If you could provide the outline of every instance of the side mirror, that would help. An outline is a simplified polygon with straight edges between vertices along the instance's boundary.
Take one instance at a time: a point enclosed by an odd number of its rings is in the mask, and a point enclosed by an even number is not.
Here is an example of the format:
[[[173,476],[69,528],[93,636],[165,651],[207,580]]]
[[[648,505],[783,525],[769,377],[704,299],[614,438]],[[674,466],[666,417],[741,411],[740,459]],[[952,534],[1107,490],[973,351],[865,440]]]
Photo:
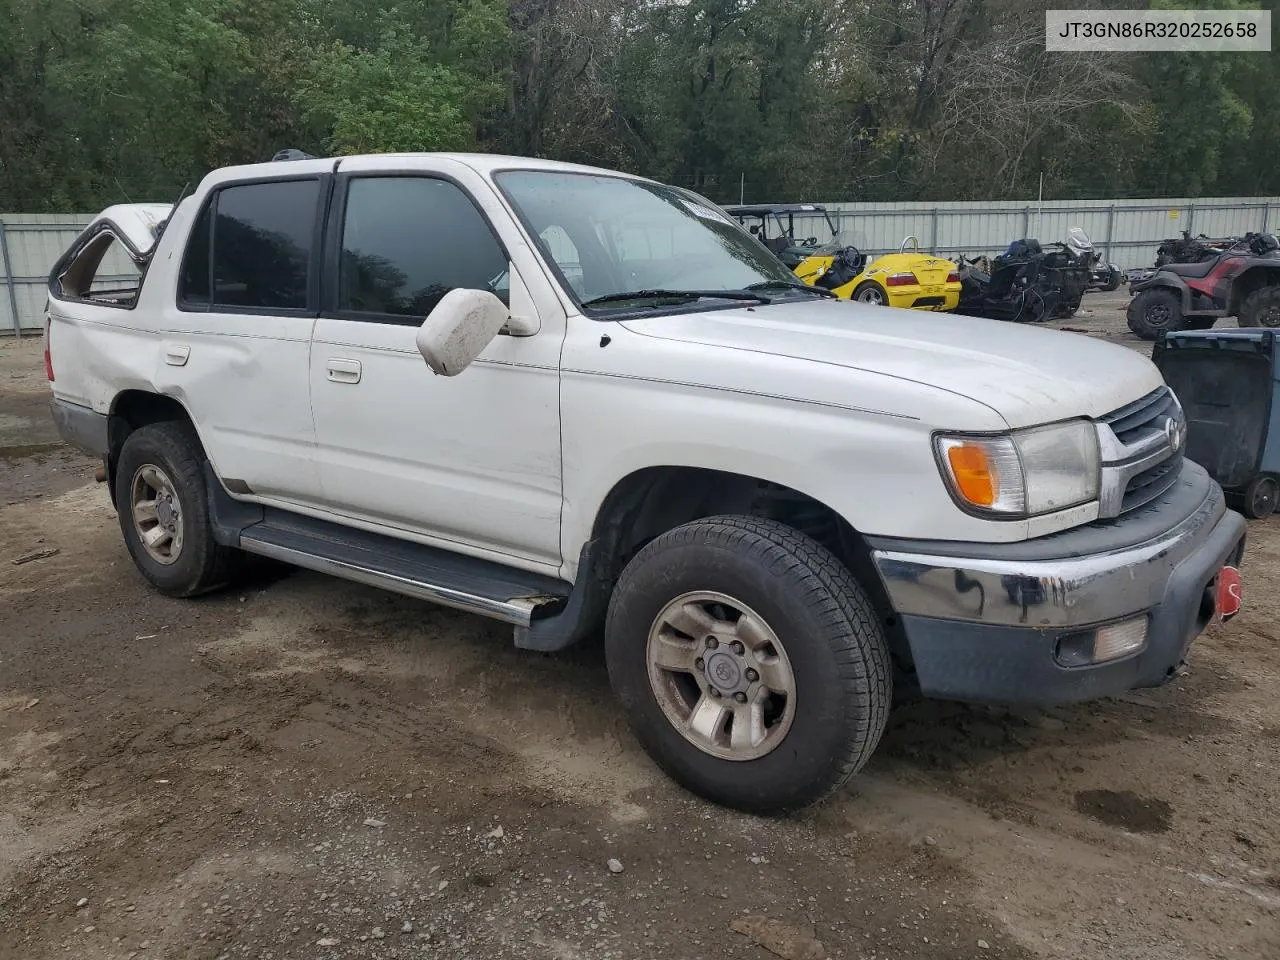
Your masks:
[[[415,338],[419,351],[432,371],[438,375],[455,376],[468,367],[498,334],[507,323],[510,315],[508,309],[497,296],[487,291],[457,288],[444,295],[420,327]]]

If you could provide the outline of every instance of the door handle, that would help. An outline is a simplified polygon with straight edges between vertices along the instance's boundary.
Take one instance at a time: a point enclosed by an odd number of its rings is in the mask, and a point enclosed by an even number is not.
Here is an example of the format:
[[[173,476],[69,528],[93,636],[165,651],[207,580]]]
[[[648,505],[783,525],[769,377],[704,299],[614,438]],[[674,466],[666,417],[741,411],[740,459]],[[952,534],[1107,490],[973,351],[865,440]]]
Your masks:
[[[354,384],[360,382],[362,373],[362,366],[359,361],[343,359],[332,358],[327,361],[327,379],[332,382],[339,383]]]
[[[187,363],[190,353],[190,348],[186,345],[168,345],[165,350],[165,364],[180,367]]]

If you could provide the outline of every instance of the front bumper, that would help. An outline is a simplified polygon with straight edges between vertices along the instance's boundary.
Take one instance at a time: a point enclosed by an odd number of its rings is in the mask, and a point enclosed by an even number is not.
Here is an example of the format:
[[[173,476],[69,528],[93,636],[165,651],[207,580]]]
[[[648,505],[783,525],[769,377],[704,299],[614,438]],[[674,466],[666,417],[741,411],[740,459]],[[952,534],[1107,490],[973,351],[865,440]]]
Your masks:
[[[1082,701],[1166,682],[1177,674],[1191,644],[1216,614],[1216,580],[1223,565],[1238,566],[1243,552],[1246,521],[1226,508],[1222,491],[1201,467],[1187,461],[1177,484],[1163,497],[1114,521],[1099,523],[1031,541],[1004,545],[872,540],[873,556],[893,607],[901,619],[923,693],[945,699],[1039,703]],[[1064,667],[1058,656],[1059,648],[1101,627],[1145,615],[1148,619],[1145,645],[1134,653],[1102,663]]]

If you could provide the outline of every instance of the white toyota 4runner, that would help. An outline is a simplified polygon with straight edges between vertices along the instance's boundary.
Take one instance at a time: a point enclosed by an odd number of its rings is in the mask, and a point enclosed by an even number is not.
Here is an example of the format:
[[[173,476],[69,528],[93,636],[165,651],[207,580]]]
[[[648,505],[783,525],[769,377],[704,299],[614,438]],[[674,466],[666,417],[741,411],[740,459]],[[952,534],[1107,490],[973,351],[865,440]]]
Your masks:
[[[739,225],[696,194],[613,172],[513,157],[415,154],[282,161],[215,171],[175,207],[126,205],[102,212],[61,259],[51,275],[45,350],[55,415],[65,439],[101,458],[126,545],[143,576],[165,595],[190,597],[229,581],[242,554],[256,554],[510,622],[517,647],[550,652],[603,631],[610,681],[643,746],[677,781],[713,800],[758,812],[797,807],[828,794],[866,763],[885,727],[895,679],[936,698],[1044,703],[1085,700],[1174,678],[1196,634],[1236,608],[1245,526],[1203,469],[1183,457],[1184,413],[1152,364],[1132,351],[1065,332],[842,302],[801,284]],[[136,263],[139,281],[112,289],[100,269],[116,245]]]

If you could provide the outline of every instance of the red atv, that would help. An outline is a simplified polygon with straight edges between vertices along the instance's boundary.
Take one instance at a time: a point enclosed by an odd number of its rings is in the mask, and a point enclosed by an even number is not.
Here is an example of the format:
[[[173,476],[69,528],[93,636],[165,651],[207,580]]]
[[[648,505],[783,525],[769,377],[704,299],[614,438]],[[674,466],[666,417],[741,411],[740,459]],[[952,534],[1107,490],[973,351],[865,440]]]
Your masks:
[[[1220,317],[1235,316],[1240,327],[1280,327],[1280,243],[1274,235],[1250,233],[1210,259],[1192,263],[1169,263],[1161,266],[1149,277],[1131,283],[1130,290],[1133,295],[1127,310],[1128,328],[1144,340],[1156,340],[1161,333],[1186,329],[1210,329]]]

